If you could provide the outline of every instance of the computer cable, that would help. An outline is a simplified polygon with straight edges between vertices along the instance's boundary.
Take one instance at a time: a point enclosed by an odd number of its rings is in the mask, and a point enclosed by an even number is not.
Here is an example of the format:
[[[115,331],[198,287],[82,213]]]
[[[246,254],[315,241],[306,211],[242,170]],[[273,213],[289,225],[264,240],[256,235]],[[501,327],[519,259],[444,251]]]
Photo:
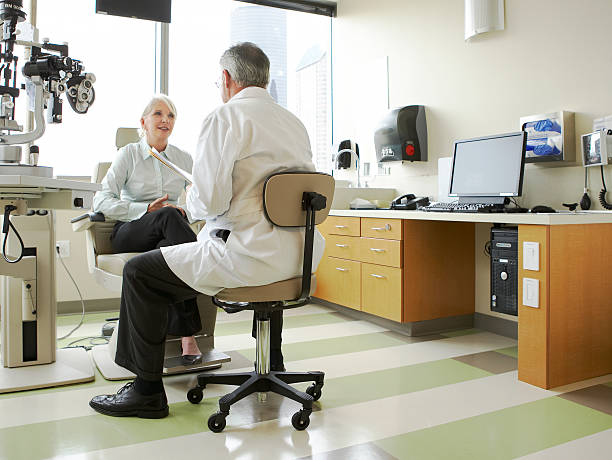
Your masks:
[[[22,239],[20,235],[10,220],[10,214],[12,211],[17,209],[17,207],[10,205],[6,205],[4,209],[3,223],[3,227],[2,232],[5,234],[3,242],[2,251],[2,255],[5,261],[9,263],[16,263],[22,260],[24,252],[24,244]],[[17,258],[12,260],[7,257],[6,252],[6,246],[8,238],[10,228],[12,228],[19,241],[21,248],[20,254]]]
[[[79,324],[64,336],[58,338],[57,340],[62,340],[68,337],[73,333],[83,324],[84,320],[85,310],[85,306],[83,298],[79,288],[76,282],[69,271],[62,258],[59,252],[59,248],[56,246],[56,251],[59,259],[66,272],[74,285],[76,289],[80,299],[82,307],[82,312]]]
[[[590,169],[585,167],[584,170],[585,170],[584,189],[584,193],[579,203],[582,210],[586,210],[590,209],[592,203],[590,198],[588,194],[588,170]]]
[[[488,257],[491,257],[491,242],[490,240],[486,242],[483,249],[484,254]]]
[[[603,165],[600,166],[601,170],[601,174],[602,184],[603,187],[599,194],[599,201],[603,208],[607,210],[612,210],[612,204],[608,203],[606,200],[606,195],[607,191],[605,183],[604,173],[603,169]]]

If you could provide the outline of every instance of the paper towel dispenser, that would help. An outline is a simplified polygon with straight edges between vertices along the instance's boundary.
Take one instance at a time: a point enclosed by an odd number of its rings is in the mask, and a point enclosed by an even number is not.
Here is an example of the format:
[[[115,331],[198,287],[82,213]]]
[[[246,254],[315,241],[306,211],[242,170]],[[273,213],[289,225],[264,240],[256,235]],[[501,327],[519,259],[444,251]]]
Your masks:
[[[420,105],[414,105],[393,109],[384,116],[376,130],[374,136],[376,153],[378,162],[395,161],[427,161],[427,133],[425,107]]]

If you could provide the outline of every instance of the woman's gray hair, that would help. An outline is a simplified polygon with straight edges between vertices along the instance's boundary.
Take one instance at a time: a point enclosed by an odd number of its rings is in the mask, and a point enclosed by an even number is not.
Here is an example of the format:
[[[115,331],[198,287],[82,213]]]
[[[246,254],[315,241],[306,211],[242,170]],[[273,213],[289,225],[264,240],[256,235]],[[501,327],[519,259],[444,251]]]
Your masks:
[[[231,77],[241,87],[256,86],[266,88],[269,82],[270,74],[270,61],[264,52],[256,45],[250,42],[242,42],[232,46],[224,52],[220,59],[220,64],[222,68],[228,71]]]
[[[144,118],[152,112],[154,105],[160,102],[165,104],[169,109],[174,116],[175,121],[177,117],[177,112],[176,107],[172,100],[168,96],[164,94],[155,94],[146,106],[142,113],[141,118]],[[140,137],[142,138],[145,134],[144,130],[140,127]]]

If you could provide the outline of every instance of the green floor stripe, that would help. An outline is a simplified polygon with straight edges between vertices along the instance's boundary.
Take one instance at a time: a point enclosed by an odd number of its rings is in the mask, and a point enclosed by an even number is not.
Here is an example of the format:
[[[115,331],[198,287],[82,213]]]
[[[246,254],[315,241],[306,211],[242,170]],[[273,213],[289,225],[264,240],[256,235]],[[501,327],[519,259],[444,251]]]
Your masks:
[[[285,317],[283,323],[283,329],[298,328],[302,327],[317,326],[352,321],[354,320],[346,316],[336,313],[317,313],[319,314],[291,316]],[[217,322],[215,329],[215,336],[224,336],[251,333],[252,327],[252,321],[225,322]]]
[[[104,324],[108,318],[115,318],[119,317],[119,311],[110,311],[112,312],[85,313],[84,324],[92,323],[96,323]],[[56,326],[64,326],[75,325],[79,323],[82,314],[70,314],[68,315],[61,315],[57,316],[56,321]]]
[[[482,330],[473,328],[472,329],[468,329],[455,331],[444,332],[439,334],[448,337],[456,337],[474,334],[483,332]]]
[[[511,459],[548,448],[605,430],[612,427],[612,416],[557,397],[553,397],[433,427],[378,441],[374,443],[399,459],[417,459],[421,460],[436,459]]]
[[[282,349],[285,361],[294,361],[348,353],[358,352],[381,348],[405,345],[405,341],[381,332],[361,335],[334,338],[304,342],[283,344]],[[237,350],[244,356],[251,361],[255,359],[255,348]]]
[[[0,429],[0,459],[22,459],[35,460],[57,455],[66,455],[168,438],[206,431],[206,420],[218,407],[218,398],[208,398],[197,406],[184,402],[171,404],[171,416],[162,420],[146,420],[130,418],[119,418],[95,415]],[[490,374],[451,359],[447,359],[380,371],[327,380],[323,389],[323,397],[318,403],[322,409],[368,401],[483,377]]]
[[[518,359],[518,346],[515,346],[511,347],[494,350],[495,352],[499,353]]]
[[[423,363],[373,372],[337,378],[326,381],[323,390],[324,397],[319,401],[322,408],[326,409],[404,394],[480,378],[493,375],[482,370],[451,359],[442,360]]]

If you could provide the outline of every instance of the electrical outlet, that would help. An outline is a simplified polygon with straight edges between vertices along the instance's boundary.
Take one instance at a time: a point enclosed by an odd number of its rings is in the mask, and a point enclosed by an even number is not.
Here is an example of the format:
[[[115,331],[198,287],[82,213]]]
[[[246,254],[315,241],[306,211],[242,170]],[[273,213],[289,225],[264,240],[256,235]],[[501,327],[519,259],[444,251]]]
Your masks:
[[[69,257],[70,255],[70,241],[68,240],[61,240],[56,242],[56,246],[59,251],[59,256],[63,258]]]

